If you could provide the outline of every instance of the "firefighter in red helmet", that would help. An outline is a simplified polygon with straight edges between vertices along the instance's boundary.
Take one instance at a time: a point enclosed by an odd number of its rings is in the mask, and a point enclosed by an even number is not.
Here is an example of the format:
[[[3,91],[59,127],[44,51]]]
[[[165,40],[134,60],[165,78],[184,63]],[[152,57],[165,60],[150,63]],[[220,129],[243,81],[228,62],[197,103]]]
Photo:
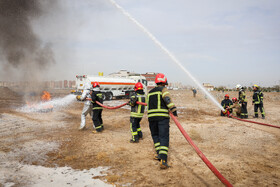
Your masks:
[[[160,168],[165,169],[169,167],[167,163],[167,157],[169,146],[169,120],[170,122],[169,111],[171,111],[175,117],[177,115],[177,111],[174,103],[172,102],[170,94],[165,86],[168,85],[167,79],[164,74],[160,73],[156,75],[155,82],[157,86],[151,90],[148,94],[147,98],[148,102],[148,114],[149,126],[154,144],[156,152],[155,159],[160,161]]]
[[[227,112],[227,108],[231,106],[232,105],[233,105],[232,101],[229,99],[229,95],[227,94],[226,93],[224,100],[222,100],[221,105],[225,110],[226,111],[221,111],[221,116],[225,116]],[[232,109],[230,107],[229,112],[232,113]]]
[[[137,104],[136,101],[145,103],[145,94],[143,90],[143,86],[141,82],[137,82],[134,87],[135,93],[132,94],[130,100],[128,104],[131,106],[130,123],[130,127],[132,135],[132,139],[129,141],[132,143],[138,143],[140,138],[141,139],[143,138],[143,134],[140,127],[140,121],[141,121],[144,114],[145,108],[145,106]]]
[[[240,117],[241,111],[241,107],[239,103],[237,98],[233,97],[232,99],[233,105],[229,106],[227,106],[227,110],[233,110],[232,113],[234,116]]]
[[[92,118],[95,129],[94,131],[93,129],[93,133],[100,132],[104,130],[103,122],[102,118],[102,114],[103,108],[95,102],[97,101],[103,104],[103,96],[100,90],[100,86],[98,82],[94,82],[93,85],[93,89],[92,96],[91,94],[93,108],[92,109],[93,113]]]

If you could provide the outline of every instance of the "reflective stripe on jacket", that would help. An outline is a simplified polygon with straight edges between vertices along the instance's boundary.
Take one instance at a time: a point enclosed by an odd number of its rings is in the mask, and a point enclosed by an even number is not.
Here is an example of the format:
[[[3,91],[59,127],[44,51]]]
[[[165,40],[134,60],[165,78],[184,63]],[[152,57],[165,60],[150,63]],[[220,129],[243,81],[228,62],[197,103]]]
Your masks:
[[[247,102],[247,100],[246,95],[244,90],[240,90],[239,93],[239,101],[240,103]]]
[[[253,99],[253,103],[255,104],[259,104],[263,103],[263,93],[261,91],[257,90],[255,92],[254,90]]]
[[[131,115],[129,116],[137,118],[142,118],[144,114],[145,108],[145,106],[136,104],[137,100],[138,102],[142,102],[145,103],[145,96],[144,94],[134,93],[131,97],[131,99],[129,103],[129,104],[131,107]]]
[[[101,102],[99,103],[103,104],[103,94],[99,91],[93,91],[92,96],[91,94],[93,107],[92,109],[94,110],[99,109],[103,109],[101,106],[96,103],[96,101]]]
[[[229,99],[225,99],[223,100],[222,100],[221,104],[224,109],[226,109],[227,106],[229,106],[229,107],[233,104],[231,100]]]
[[[166,118],[169,118],[169,110],[172,112],[176,111],[176,109],[175,105],[172,101],[169,93],[167,89],[163,86],[158,86],[154,88],[149,92],[147,100],[148,100],[148,117],[149,121],[162,120]]]

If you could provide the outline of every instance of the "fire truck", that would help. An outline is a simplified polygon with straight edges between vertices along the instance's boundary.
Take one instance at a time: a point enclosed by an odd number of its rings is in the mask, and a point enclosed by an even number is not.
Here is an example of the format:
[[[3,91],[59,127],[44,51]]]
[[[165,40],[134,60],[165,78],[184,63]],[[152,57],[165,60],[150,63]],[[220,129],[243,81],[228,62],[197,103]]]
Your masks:
[[[93,85],[93,82],[98,82],[100,85],[100,89],[103,94],[103,99],[106,100],[111,100],[114,98],[113,97],[117,99],[126,98],[130,98],[131,95],[134,91],[134,87],[137,82],[141,82],[143,84],[145,93],[147,93],[147,81],[145,77],[139,74],[130,74],[124,77],[116,76],[117,75],[101,76],[81,75],[77,75],[76,78],[76,89],[71,93],[79,95],[82,93],[85,83],[89,82]]]

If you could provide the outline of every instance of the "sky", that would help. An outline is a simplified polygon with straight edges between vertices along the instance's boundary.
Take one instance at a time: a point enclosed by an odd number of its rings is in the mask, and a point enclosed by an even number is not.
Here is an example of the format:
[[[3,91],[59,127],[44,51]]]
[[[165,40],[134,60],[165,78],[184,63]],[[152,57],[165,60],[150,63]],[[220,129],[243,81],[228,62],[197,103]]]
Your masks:
[[[233,87],[237,84],[246,85],[258,84],[262,86],[272,86],[280,83],[280,0],[213,0],[209,1],[205,0],[115,0],[121,6],[134,18],[148,30],[172,53],[189,72],[202,83],[211,83],[216,86],[224,86]],[[133,72],[141,73],[152,72],[160,72],[165,74],[170,82],[181,82],[186,85],[193,85],[191,79],[140,29],[107,0],[58,0],[58,6],[52,8],[43,16],[32,21],[34,31],[44,43],[50,44],[54,53],[56,63],[44,71],[44,79],[49,80],[75,79],[75,75],[96,75],[100,72],[104,72],[104,75],[124,69]]]

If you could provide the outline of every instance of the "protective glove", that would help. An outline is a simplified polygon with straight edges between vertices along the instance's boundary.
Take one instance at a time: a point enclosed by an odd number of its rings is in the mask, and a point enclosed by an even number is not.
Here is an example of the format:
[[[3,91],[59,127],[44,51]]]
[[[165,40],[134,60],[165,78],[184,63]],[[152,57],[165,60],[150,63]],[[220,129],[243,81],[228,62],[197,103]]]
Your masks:
[[[174,116],[178,117],[177,111],[173,111],[175,112],[172,112]]]
[[[76,98],[79,102],[80,101],[81,95],[77,95]]]

